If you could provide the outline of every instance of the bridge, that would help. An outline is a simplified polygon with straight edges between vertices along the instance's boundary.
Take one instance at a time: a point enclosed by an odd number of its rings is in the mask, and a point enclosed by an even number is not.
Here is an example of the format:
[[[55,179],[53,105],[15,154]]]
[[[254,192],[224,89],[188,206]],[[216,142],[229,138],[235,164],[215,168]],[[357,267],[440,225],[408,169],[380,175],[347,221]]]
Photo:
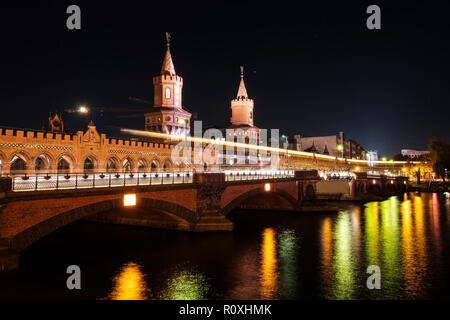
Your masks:
[[[215,231],[233,231],[233,223],[226,217],[234,208],[286,211],[325,211],[331,208],[320,200],[356,199],[365,197],[370,193],[378,195],[401,193],[406,191],[407,186],[405,177],[373,176],[361,173],[349,180],[328,181],[321,179],[316,170],[293,171],[285,170],[247,170],[241,171],[207,172],[181,171],[116,174],[90,174],[82,173],[65,176],[32,176],[24,180],[20,177],[0,177],[0,271],[18,268],[20,252],[46,235],[75,221],[83,219],[92,221],[196,232]]]

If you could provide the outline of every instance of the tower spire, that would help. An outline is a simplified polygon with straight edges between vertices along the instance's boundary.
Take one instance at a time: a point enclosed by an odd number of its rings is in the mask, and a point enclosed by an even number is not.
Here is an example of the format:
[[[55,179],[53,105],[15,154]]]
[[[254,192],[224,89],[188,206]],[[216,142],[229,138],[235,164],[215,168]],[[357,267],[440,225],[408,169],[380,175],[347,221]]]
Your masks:
[[[241,78],[239,87],[237,97],[238,98],[244,99],[244,98],[248,99],[248,96],[244,81],[244,67],[242,66],[240,66],[241,74]]]
[[[167,49],[165,57],[162,65],[161,74],[165,74],[168,73],[171,75],[176,75],[175,70],[170,51],[170,44],[171,36],[167,31],[166,33]]]

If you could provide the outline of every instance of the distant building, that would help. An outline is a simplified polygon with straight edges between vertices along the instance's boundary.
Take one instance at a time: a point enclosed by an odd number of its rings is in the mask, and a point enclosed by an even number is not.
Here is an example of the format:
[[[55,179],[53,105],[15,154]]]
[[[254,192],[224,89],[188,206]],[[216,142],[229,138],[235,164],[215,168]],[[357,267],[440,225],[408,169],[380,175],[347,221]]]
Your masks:
[[[366,154],[366,160],[370,161],[370,162],[374,161],[378,161],[378,151],[376,150],[372,151],[367,151]]]
[[[304,137],[300,135],[294,135],[295,138],[289,139],[289,148],[295,150],[310,152],[333,156],[334,157],[343,157],[355,159],[365,159],[365,151],[356,141],[344,139],[344,132],[338,134],[326,136]]]
[[[422,156],[426,154],[429,154],[429,151],[422,151],[407,149],[402,149],[401,152],[402,155],[405,156],[412,158]]]

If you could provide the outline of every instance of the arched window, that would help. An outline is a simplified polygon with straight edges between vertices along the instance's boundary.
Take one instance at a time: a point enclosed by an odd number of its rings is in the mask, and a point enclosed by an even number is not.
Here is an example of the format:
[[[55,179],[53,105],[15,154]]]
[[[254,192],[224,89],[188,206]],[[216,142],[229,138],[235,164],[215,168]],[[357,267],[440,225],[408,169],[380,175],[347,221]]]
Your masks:
[[[84,170],[93,170],[94,168],[94,163],[90,158],[86,158],[84,162]]]
[[[165,97],[166,99],[170,99],[171,97],[171,92],[170,88],[166,87],[165,90]]]
[[[46,165],[43,159],[39,157],[35,160],[35,170],[42,170],[46,169]]]
[[[61,158],[58,162],[58,171],[63,171],[68,170],[70,169],[70,165],[68,161],[67,161],[63,158]]]
[[[14,171],[16,170],[20,171],[22,170],[26,170],[26,162],[21,158],[17,156],[13,159],[10,169]]]

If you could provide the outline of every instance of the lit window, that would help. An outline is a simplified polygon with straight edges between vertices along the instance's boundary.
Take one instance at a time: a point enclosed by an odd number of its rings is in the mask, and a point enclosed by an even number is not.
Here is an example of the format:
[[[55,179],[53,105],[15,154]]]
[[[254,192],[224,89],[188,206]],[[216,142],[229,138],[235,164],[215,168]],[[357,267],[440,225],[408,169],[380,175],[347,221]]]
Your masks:
[[[165,91],[165,97],[166,99],[170,99],[171,97],[171,92],[170,88],[166,88]]]

